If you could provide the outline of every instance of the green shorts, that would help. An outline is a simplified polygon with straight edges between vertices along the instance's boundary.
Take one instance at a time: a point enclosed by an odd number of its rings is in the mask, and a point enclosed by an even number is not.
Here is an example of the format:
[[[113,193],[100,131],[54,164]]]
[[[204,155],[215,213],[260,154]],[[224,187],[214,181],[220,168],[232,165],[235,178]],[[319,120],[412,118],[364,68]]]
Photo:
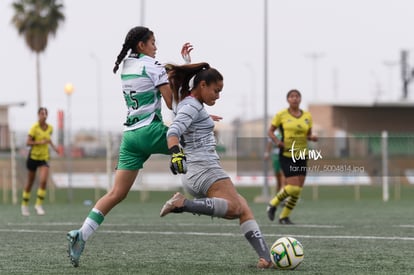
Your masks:
[[[118,170],[137,170],[143,168],[143,165],[148,158],[153,154],[169,154],[166,137],[168,127],[163,124],[163,122],[155,120],[147,126],[133,130],[124,132],[121,143],[119,153],[119,157],[117,167]]]
[[[273,154],[272,157],[272,164],[274,172],[277,173],[281,171],[281,167],[280,163],[279,154]]]

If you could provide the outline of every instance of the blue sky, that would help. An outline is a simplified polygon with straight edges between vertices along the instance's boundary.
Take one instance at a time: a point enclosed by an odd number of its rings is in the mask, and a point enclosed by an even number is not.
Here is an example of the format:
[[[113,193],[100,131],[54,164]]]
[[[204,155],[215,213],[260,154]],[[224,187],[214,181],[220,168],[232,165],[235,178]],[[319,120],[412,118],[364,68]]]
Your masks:
[[[70,81],[76,87],[71,98],[72,113],[72,128],[77,129],[95,130],[99,126],[105,131],[121,131],[125,112],[120,85],[119,75],[112,74],[113,65],[128,30],[142,22],[155,32],[158,47],[157,60],[164,62],[182,63],[179,53],[182,44],[188,41],[194,44],[193,62],[208,62],[224,74],[224,88],[221,99],[212,107],[208,108],[210,112],[224,117],[223,123],[231,123],[233,119],[240,117],[245,120],[263,117],[264,73],[264,19],[264,1],[250,0],[212,0],[208,1],[172,0],[145,0],[145,19],[140,18],[142,1],[134,0],[110,1],[89,0],[85,1],[64,1],[66,20],[55,37],[50,39],[46,52],[41,55],[42,90],[42,102],[49,110],[49,122],[56,125],[57,111],[67,109],[67,97],[64,93],[64,85]],[[303,93],[303,108],[314,102],[369,103],[376,101],[400,101],[402,93],[398,62],[401,49],[414,50],[414,38],[412,34],[414,2],[409,0],[339,0],[335,1],[325,0],[268,0],[268,114],[272,115],[286,105],[285,94],[294,87]],[[11,129],[25,132],[37,118],[36,108],[35,55],[29,50],[10,22],[12,16],[11,1],[5,0],[0,2],[0,31],[2,38],[0,55],[2,82],[0,104],[24,101],[28,104],[24,108],[13,107],[10,111]],[[170,113],[164,112],[165,120],[171,119]],[[318,58],[311,58],[312,54],[317,54]],[[414,66],[414,57],[409,60]]]

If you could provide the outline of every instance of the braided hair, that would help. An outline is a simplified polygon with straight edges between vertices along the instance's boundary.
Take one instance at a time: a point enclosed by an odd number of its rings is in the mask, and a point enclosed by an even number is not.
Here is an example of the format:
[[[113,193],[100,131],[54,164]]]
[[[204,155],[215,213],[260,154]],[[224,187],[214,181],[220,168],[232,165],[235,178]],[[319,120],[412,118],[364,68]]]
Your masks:
[[[137,46],[138,42],[146,42],[154,35],[152,31],[146,27],[140,26],[139,26],[132,28],[127,34],[124,43],[120,52],[116,59],[114,68],[113,69],[113,73],[116,73],[119,68],[120,64],[128,53],[129,50],[131,50],[131,53],[138,53],[137,50]]]

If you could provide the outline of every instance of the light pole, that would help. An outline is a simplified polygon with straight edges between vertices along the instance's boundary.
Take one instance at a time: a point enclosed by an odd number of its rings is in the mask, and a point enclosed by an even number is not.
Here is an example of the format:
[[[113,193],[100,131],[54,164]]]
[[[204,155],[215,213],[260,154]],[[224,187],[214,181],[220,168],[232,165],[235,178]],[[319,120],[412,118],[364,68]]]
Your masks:
[[[268,107],[267,103],[268,99],[268,0],[264,0],[264,47],[264,74],[263,72],[264,78],[263,80],[264,84],[264,94],[263,105],[264,103],[263,109],[264,113],[263,114],[263,131],[264,135],[263,142],[263,150],[266,151],[267,134],[268,120],[267,122],[268,111]],[[263,164],[264,184],[262,190],[262,198],[266,201],[268,201],[270,195],[268,179],[268,160],[264,157]]]
[[[145,24],[145,7],[146,5],[145,0],[141,0],[140,5],[141,3],[140,8],[140,22],[141,26],[144,26]]]
[[[66,117],[67,125],[67,151],[66,151],[68,171],[68,200],[70,203],[73,201],[72,182],[72,151],[71,130],[71,96],[74,90],[73,84],[71,83],[67,83],[64,87],[64,91],[67,96],[67,119]]]
[[[306,57],[310,58],[312,62],[312,67],[313,83],[313,92],[314,100],[317,100],[318,98],[318,68],[317,66],[319,59],[323,57],[324,55],[323,53],[313,52],[314,53],[307,54]]]

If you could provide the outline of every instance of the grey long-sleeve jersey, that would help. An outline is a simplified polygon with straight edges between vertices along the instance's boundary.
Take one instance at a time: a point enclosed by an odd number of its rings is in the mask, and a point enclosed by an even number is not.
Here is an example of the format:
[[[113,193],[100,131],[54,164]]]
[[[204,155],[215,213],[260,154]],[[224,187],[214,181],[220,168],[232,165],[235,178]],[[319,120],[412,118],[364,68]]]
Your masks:
[[[195,162],[213,160],[218,160],[219,157],[215,150],[216,146],[216,141],[214,135],[214,122],[201,103],[195,98],[191,96],[188,96],[177,105],[177,112],[172,124],[171,124],[167,133],[167,137],[172,136],[176,136],[180,138],[180,143],[184,146],[184,151],[187,157],[187,165]]]

